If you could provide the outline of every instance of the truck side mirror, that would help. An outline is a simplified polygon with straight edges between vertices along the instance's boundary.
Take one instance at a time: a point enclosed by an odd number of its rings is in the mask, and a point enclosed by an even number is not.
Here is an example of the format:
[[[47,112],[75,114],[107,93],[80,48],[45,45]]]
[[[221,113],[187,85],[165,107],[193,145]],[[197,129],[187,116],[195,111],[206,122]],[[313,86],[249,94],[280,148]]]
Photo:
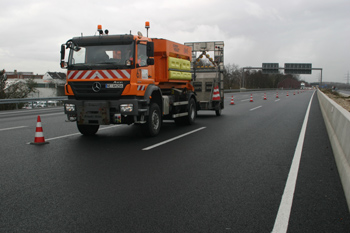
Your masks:
[[[152,42],[147,42],[147,56],[150,57],[154,57],[154,43]]]
[[[66,48],[64,44],[62,44],[61,47],[61,53],[60,51],[61,55],[61,59],[60,64],[61,68],[66,68],[67,66],[66,62],[64,61],[65,57],[65,50]]]
[[[61,55],[61,61],[64,60],[65,56],[65,49],[66,49],[64,44],[62,44],[61,47],[61,53],[60,51]]]

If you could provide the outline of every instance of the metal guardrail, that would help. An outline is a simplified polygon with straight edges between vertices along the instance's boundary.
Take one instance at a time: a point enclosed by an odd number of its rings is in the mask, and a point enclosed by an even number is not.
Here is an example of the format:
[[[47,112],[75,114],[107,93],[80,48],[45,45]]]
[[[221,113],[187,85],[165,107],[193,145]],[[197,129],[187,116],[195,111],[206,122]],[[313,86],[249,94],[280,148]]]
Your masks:
[[[69,99],[65,96],[60,96],[62,97],[57,97],[39,98],[25,98],[7,99],[0,99],[0,104],[16,104],[16,109],[18,109],[18,104],[23,103],[31,103],[32,108],[33,107],[35,102],[46,102],[46,106],[48,106],[48,101],[60,101]]]
[[[69,99],[65,96],[61,96],[63,97],[57,97],[39,98],[26,98],[8,99],[0,99],[0,104],[11,104],[16,103],[14,104],[23,103],[42,102],[53,101],[58,101],[65,100]]]

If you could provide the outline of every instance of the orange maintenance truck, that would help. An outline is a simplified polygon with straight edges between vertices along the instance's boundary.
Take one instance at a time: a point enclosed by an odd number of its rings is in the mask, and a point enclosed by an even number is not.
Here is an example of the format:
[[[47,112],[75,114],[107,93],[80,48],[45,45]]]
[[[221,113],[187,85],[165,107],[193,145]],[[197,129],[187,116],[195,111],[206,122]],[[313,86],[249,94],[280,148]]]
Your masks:
[[[106,29],[103,33],[102,26],[98,25],[98,35],[74,37],[61,46],[61,67],[67,69],[67,81],[65,85],[65,93],[68,97],[64,109],[69,121],[76,121],[78,130],[85,135],[94,135],[98,130],[100,125],[121,124],[139,124],[143,133],[149,136],[154,136],[159,134],[163,119],[174,119],[177,124],[193,124],[196,117],[198,104],[191,81],[192,80],[191,67],[192,52],[190,47],[164,39],[156,39],[145,37],[140,33],[136,35],[127,34],[119,35],[109,35]],[[65,58],[65,50],[69,48],[69,56]],[[149,22],[145,22],[148,31]]]

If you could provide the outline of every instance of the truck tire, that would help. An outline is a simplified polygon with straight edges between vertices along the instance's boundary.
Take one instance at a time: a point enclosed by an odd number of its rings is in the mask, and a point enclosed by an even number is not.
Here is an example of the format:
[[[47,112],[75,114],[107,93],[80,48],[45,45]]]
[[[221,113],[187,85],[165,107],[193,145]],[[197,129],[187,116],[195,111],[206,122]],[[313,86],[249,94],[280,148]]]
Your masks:
[[[161,117],[161,113],[159,105],[156,103],[151,103],[148,116],[146,119],[146,123],[145,123],[141,125],[142,133],[146,136],[155,136],[159,134],[161,126],[162,119]]]
[[[194,99],[195,98],[191,98],[189,102],[188,110],[188,114],[187,118],[185,122],[187,125],[191,125],[194,124],[197,114],[196,103]]]
[[[77,127],[80,133],[87,136],[91,136],[96,134],[99,128],[99,125],[89,125],[77,124]]]
[[[188,115],[180,118],[175,118],[175,123],[178,125],[190,125],[194,124],[197,114],[196,103],[194,99],[195,98],[191,98],[188,104],[188,109],[187,107],[188,113]]]

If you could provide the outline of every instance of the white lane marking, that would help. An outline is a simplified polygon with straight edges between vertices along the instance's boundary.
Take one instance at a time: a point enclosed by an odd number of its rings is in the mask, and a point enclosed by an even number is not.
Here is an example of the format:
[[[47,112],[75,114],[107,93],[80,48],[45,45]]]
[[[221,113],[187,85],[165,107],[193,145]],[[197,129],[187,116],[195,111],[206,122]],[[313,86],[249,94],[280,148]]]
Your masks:
[[[66,135],[56,137],[45,139],[45,141],[47,141],[59,139],[67,137],[69,137],[77,135],[81,135],[80,131],[79,133],[68,134]],[[99,131],[112,128],[120,126],[121,125],[115,125],[111,126],[102,128],[99,129]]]
[[[57,115],[62,115],[66,113],[63,112],[59,112],[61,113],[56,113],[44,114],[40,114],[40,116],[44,116]]]
[[[207,127],[202,127],[197,129],[186,133],[175,137],[162,142],[156,144],[142,149],[143,150],[150,150],[154,148],[170,142],[178,139],[188,135],[204,129]]]
[[[259,106],[254,108],[253,108],[248,111],[252,111],[262,107],[263,106]]]
[[[305,135],[307,125],[312,101],[315,91],[310,100],[306,113],[299,137],[292,163],[288,176],[286,184],[277,215],[272,233],[283,233],[287,232],[289,221],[292,204],[294,195],[299,166],[300,162]]]
[[[75,134],[71,134],[55,137],[54,138],[44,139],[47,141],[58,139],[72,136],[81,134],[79,133],[73,133]]]
[[[2,131],[11,130],[16,129],[28,127],[29,126],[19,126],[17,127],[6,128],[0,129],[0,131]]]
[[[277,99],[277,100],[274,101],[276,102],[281,101],[279,100],[281,99]]]
[[[243,102],[244,101],[249,101],[251,99],[249,99],[240,100]]]

